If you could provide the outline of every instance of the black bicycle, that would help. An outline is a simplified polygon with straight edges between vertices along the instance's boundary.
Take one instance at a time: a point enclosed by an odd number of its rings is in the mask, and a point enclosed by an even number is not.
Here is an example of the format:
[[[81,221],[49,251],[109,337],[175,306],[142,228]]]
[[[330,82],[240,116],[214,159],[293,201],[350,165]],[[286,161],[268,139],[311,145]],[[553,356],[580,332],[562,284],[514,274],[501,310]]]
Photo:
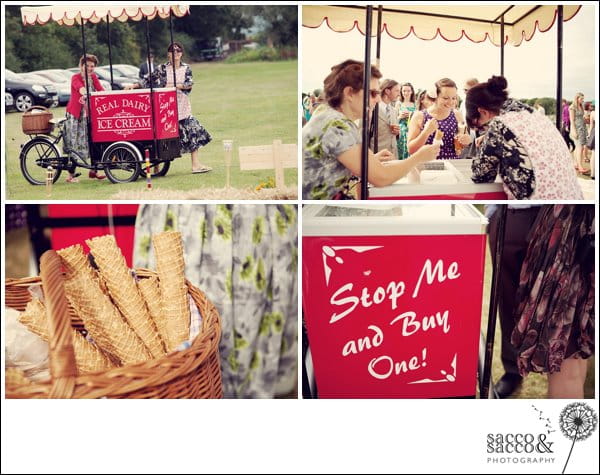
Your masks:
[[[124,141],[107,144],[92,144],[92,156],[101,156],[101,161],[95,161],[63,146],[64,154],[58,149],[62,141],[64,145],[64,123],[66,119],[51,119],[52,129],[50,133],[33,135],[31,139],[21,146],[20,163],[21,172],[28,182],[34,185],[45,185],[49,166],[54,170],[53,183],[58,180],[63,170],[67,170],[77,167],[95,171],[103,171],[111,183],[128,183],[137,180],[142,172],[142,165],[144,161],[141,152],[146,144]],[[152,177],[165,176],[170,167],[170,160],[151,162]]]

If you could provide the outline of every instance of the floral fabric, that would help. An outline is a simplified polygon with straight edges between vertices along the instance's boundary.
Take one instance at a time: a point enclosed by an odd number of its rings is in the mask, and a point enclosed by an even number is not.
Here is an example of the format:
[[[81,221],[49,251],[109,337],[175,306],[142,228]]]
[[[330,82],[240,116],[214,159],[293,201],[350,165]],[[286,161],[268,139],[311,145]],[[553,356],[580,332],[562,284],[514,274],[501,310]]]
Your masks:
[[[492,183],[498,174],[502,179],[505,191],[511,199],[583,199],[583,195],[571,163],[570,153],[560,133],[546,116],[535,114],[531,106],[509,99],[503,105],[499,115],[490,121],[477,155],[472,162],[472,180],[476,183]]]
[[[316,109],[311,119],[303,128],[302,132],[303,152],[303,198],[309,200],[332,199],[336,198],[345,199],[352,199],[351,186],[352,173],[336,158],[342,153],[362,142],[359,130],[356,124],[343,114],[325,104]]]
[[[559,371],[563,360],[570,357],[587,358],[595,353],[595,336],[594,303],[595,287],[593,242],[594,236],[594,205],[546,205],[539,213],[521,273],[517,299],[518,305],[515,317],[517,323],[512,335],[512,343],[519,351],[518,363],[520,374],[525,375],[529,372],[553,373]]]
[[[293,390],[297,381],[297,211],[294,205],[241,205],[188,204],[182,205],[141,205],[136,224],[134,262],[135,267],[156,268],[151,241],[152,234],[168,230],[181,231],[184,247],[187,279],[203,291],[216,306],[222,319],[222,337],[219,345],[224,396],[230,398],[270,398],[280,393],[286,394]]]

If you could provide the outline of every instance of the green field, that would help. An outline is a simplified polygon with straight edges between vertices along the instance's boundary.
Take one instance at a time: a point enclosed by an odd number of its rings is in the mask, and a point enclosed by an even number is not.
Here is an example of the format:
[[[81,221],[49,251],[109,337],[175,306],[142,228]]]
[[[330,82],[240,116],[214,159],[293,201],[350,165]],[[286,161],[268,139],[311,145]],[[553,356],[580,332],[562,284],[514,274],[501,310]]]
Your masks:
[[[298,118],[297,61],[259,62],[235,64],[213,63],[200,63],[192,65],[194,88],[191,95],[193,113],[212,135],[214,141],[200,149],[200,161],[214,168],[210,173],[191,175],[191,157],[187,154],[174,160],[166,177],[153,180],[154,189],[187,191],[224,188],[226,180],[226,171],[222,141],[229,138],[235,142],[231,172],[231,186],[240,189],[253,188],[274,176],[274,170],[240,171],[237,150],[239,146],[271,144],[275,139],[281,139],[285,143],[297,143]],[[29,139],[21,130],[21,114],[16,112],[5,113],[4,125],[6,137],[5,158],[6,198],[10,200],[96,200],[109,199],[118,192],[128,192],[146,189],[146,184],[143,178],[133,183],[115,185],[108,182],[88,179],[86,170],[80,169],[82,175],[78,184],[65,184],[66,171],[53,188],[51,197],[47,197],[45,187],[30,185],[22,175],[19,166],[20,146]],[[298,178],[297,169],[285,169],[285,185],[296,187]],[[54,117],[64,117],[64,108],[52,109]]]

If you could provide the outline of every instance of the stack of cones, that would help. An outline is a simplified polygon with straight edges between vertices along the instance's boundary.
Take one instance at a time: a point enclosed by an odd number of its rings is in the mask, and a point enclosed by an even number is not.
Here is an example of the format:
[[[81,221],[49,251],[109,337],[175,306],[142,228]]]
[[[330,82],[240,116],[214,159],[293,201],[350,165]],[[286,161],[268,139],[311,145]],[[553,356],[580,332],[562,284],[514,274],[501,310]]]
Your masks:
[[[189,339],[190,323],[190,313],[181,235],[177,232],[164,232],[153,237],[156,256],[158,276],[138,279],[130,272],[113,236],[102,236],[87,240],[96,269],[91,264],[81,245],[70,246],[57,252],[63,263],[65,271],[64,291],[71,307],[83,322],[91,341],[73,328],[71,335],[78,373],[87,374],[163,357]],[[43,302],[34,297],[18,319],[31,331],[46,341],[50,340],[47,310]]]

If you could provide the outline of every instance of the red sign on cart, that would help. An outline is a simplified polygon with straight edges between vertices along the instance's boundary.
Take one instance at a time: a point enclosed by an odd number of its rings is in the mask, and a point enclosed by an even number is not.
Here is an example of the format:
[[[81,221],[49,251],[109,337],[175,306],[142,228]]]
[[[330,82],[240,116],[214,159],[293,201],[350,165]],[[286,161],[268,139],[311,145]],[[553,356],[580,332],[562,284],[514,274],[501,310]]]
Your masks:
[[[154,106],[152,107],[150,90],[96,92],[91,95],[91,112],[92,138],[93,142],[138,141],[173,138],[178,136],[177,103],[175,89],[157,89],[152,93]],[[153,127],[156,127],[156,138],[153,134]]]
[[[303,305],[319,398],[419,398],[466,397],[475,395],[485,252],[485,235],[450,235],[412,236],[373,236],[303,237]]]

